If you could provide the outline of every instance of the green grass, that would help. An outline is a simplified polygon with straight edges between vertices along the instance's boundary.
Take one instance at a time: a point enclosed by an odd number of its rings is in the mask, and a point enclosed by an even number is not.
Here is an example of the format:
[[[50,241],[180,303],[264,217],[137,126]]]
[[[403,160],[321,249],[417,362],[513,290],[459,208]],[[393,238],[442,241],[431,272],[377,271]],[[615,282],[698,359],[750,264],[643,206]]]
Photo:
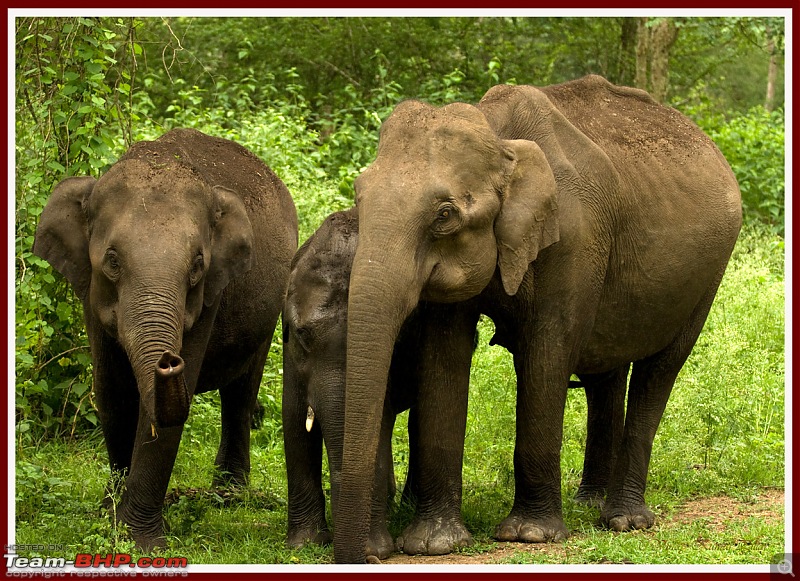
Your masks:
[[[750,228],[743,232],[703,334],[677,382],[655,441],[646,498],[657,517],[657,526],[647,531],[618,534],[597,527],[597,510],[576,505],[571,499],[579,483],[585,440],[585,399],[581,390],[570,390],[566,411],[562,463],[566,524],[574,533],[559,550],[517,551],[501,560],[508,563],[763,563],[784,550],[784,522],[747,515],[748,502],[763,489],[784,487],[784,314],[783,241],[764,231]],[[266,410],[263,428],[253,432],[251,488],[235,495],[209,490],[219,433],[218,395],[209,393],[195,399],[169,487],[178,491],[164,510],[169,527],[166,555],[186,557],[190,563],[331,563],[333,556],[331,547],[312,547],[298,551],[285,549],[286,488],[280,416],[281,384],[280,336],[277,332],[259,396]],[[109,471],[102,437],[96,432],[71,440],[51,440],[16,447],[16,544],[63,544],[62,552],[48,551],[47,556],[71,558],[78,552],[132,552],[133,546],[99,509]],[[463,553],[475,555],[501,547],[490,538],[494,525],[508,513],[513,496],[514,374],[510,355],[500,347],[487,345],[492,335],[491,321],[483,319],[473,365],[464,469],[464,518],[477,543]],[[730,496],[742,503],[745,515],[721,528],[703,517],[680,523],[671,520],[685,501],[714,496]],[[395,431],[396,474],[401,486],[407,467],[406,414],[401,415]],[[301,216],[301,242],[320,219],[309,202]],[[400,512],[392,520],[391,527],[398,532],[409,516]],[[324,196],[328,192],[322,188],[310,194]]]

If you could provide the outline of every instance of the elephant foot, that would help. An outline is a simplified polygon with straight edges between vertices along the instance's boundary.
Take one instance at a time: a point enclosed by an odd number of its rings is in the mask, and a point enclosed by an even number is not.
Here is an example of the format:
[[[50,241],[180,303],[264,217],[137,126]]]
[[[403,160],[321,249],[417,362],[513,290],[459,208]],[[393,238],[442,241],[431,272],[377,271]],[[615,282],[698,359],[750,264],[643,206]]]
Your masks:
[[[113,503],[107,496],[102,505],[107,509],[115,528],[118,530],[122,528],[126,529],[128,535],[134,542],[137,549],[143,552],[150,552],[156,549],[165,548],[167,544],[164,533],[165,525],[161,510],[146,518],[137,515],[127,509],[127,505],[123,502],[119,504]]]
[[[154,535],[151,533],[131,531],[131,535],[135,543],[136,548],[144,553],[148,553],[158,549],[166,548],[167,545],[166,540],[163,534],[159,535]]]
[[[472,536],[466,528],[460,518],[440,518],[425,519],[417,518],[404,530],[402,535],[397,540],[397,549],[409,555],[442,555],[450,553],[457,548],[469,546],[473,543]]]
[[[310,544],[324,545],[328,545],[332,543],[333,537],[325,524],[321,526],[290,527],[287,536],[287,547],[299,549]]]
[[[212,488],[242,489],[247,487],[249,478],[249,472],[239,469],[225,469],[218,466],[215,470],[211,485]]]
[[[569,536],[569,532],[560,517],[551,517],[542,519],[528,518],[516,515],[512,513],[497,526],[495,532],[495,538],[501,541],[534,543],[557,542],[563,541]]]
[[[601,514],[601,523],[610,529],[618,532],[622,532],[640,529],[644,529],[652,527],[655,521],[655,515],[643,504],[631,507],[624,507],[612,506],[607,503]]]
[[[395,552],[395,544],[391,535],[385,525],[378,527],[373,526],[368,539],[366,552],[367,556],[377,557],[377,559],[385,559]]]
[[[602,510],[605,504],[605,488],[595,488],[581,485],[578,490],[575,497],[575,501],[579,504]]]

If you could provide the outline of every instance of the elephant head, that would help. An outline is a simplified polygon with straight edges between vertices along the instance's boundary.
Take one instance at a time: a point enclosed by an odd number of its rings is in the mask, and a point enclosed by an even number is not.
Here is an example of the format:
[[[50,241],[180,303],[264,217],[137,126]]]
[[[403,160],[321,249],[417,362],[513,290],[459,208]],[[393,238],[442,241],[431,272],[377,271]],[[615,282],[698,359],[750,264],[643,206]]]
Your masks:
[[[360,234],[351,274],[348,310],[345,437],[340,498],[336,511],[348,517],[336,519],[334,547],[336,562],[364,562],[364,542],[367,532],[370,488],[373,481],[379,429],[393,347],[401,325],[420,300],[439,302],[463,301],[480,294],[498,271],[503,287],[510,296],[516,293],[529,267],[541,249],[559,240],[555,179],[542,150],[532,141],[499,139],[479,108],[457,102],[440,109],[412,100],[399,105],[382,126],[376,160],[357,178],[355,185]]]
[[[104,333],[115,339],[127,353],[138,387],[141,402],[154,427],[180,426],[188,417],[190,397],[184,376],[185,366],[181,357],[182,337],[198,322],[205,308],[215,308],[227,281],[250,268],[253,233],[245,208],[235,193],[220,187],[211,187],[194,171],[179,163],[150,163],[140,160],[122,159],[98,180],[90,177],[67,178],[56,186],[40,218],[33,250],[67,278],[84,304],[84,313],[90,333]]]

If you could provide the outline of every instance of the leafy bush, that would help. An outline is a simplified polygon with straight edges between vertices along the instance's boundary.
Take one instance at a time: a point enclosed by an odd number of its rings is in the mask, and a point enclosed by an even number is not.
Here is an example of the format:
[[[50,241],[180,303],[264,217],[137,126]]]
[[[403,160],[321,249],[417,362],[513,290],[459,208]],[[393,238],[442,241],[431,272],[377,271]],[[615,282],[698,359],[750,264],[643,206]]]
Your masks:
[[[142,49],[134,40],[137,22],[131,19],[46,18],[23,18],[17,22],[16,59],[18,63],[16,89],[16,210],[15,214],[16,300],[16,431],[21,442],[48,435],[75,432],[81,428],[96,426],[98,421],[91,402],[89,355],[82,317],[82,306],[62,277],[53,274],[48,264],[31,253],[36,223],[56,182],[69,175],[98,175],[110,165],[130,137],[130,125],[133,119],[133,74],[129,63]]]
[[[784,168],[785,122],[783,109],[770,112],[759,106],[752,109],[745,114],[726,120],[719,115],[705,122],[705,130],[716,143],[731,166],[739,184],[746,219],[757,219],[769,224],[774,231],[782,235],[784,231],[785,213],[785,189]]]

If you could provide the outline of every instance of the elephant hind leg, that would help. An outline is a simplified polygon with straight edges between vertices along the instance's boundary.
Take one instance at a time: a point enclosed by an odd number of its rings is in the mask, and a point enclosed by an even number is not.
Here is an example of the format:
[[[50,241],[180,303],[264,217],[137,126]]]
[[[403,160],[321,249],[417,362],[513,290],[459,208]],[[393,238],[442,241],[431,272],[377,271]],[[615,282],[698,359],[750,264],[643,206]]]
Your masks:
[[[601,508],[604,504],[613,465],[623,436],[625,413],[625,399],[630,363],[606,374],[598,375],[580,375],[587,400],[588,413],[587,420],[587,437],[582,478],[576,497],[576,501]]]
[[[654,516],[645,503],[644,495],[653,441],[673,386],[678,374],[691,352],[702,330],[724,270],[724,266],[719,272],[714,283],[700,301],[682,329],[668,346],[661,351],[645,359],[634,362],[629,386],[623,438],[613,470],[606,502],[601,514],[601,522],[613,530],[621,531],[648,528],[654,524]]]
[[[253,413],[256,408],[257,397],[270,345],[269,339],[262,344],[254,355],[246,372],[226,386],[220,389],[222,424],[220,446],[215,460],[216,472],[212,486],[232,485],[237,486],[246,486],[250,470],[250,432],[252,425]]]

